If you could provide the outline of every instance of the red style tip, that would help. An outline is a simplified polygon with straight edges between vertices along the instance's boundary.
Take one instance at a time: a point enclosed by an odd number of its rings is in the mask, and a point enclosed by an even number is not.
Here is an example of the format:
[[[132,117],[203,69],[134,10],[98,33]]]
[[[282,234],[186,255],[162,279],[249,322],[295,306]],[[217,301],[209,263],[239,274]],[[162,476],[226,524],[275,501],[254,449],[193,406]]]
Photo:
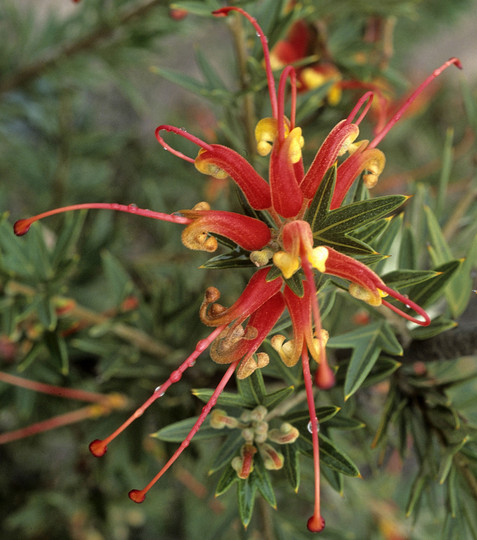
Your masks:
[[[96,439],[90,443],[89,448],[90,452],[96,457],[102,457],[107,451],[107,445],[102,440]]]
[[[335,376],[334,372],[330,367],[326,361],[326,363],[322,362],[318,367],[315,376],[315,382],[318,387],[323,390],[327,390],[335,386]]]
[[[26,234],[29,230],[31,226],[31,222],[27,219],[22,219],[15,222],[13,227],[15,236],[22,236]]]
[[[463,66],[459,58],[455,57],[453,57],[449,59],[448,63],[450,64],[454,64],[458,69],[462,70],[463,68]]]
[[[237,10],[236,8],[232,7],[225,7],[212,11],[212,13],[213,15],[219,17],[226,17],[229,13],[230,11]]]
[[[129,492],[128,495],[131,500],[136,503],[141,503],[145,500],[146,496],[145,492],[142,490],[138,490],[134,489]]]
[[[322,531],[325,527],[325,520],[320,516],[312,515],[314,516],[310,517],[307,523],[307,527],[310,532],[318,533]]]

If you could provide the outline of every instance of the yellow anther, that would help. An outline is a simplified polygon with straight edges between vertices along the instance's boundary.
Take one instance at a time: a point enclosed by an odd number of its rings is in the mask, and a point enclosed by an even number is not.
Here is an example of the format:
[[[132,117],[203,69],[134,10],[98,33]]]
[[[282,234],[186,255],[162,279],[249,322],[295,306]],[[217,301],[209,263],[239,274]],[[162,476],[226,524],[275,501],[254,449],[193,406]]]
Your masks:
[[[380,291],[377,289],[374,291],[365,288],[360,285],[355,283],[351,283],[349,287],[349,292],[353,297],[363,301],[374,307],[381,305],[382,301]]]
[[[329,255],[328,249],[324,246],[319,246],[313,249],[306,255],[313,268],[317,269],[319,272],[324,273],[326,272],[326,262]]]
[[[325,74],[321,73],[316,70],[312,68],[306,68],[302,70],[300,75],[304,85],[306,88],[311,90],[319,87],[324,85],[329,79]]]
[[[224,179],[228,177],[228,173],[224,170],[219,167],[210,160],[212,159],[201,159],[201,155],[207,150],[204,149],[200,149],[194,164],[197,170],[202,173],[213,177],[219,179]]]
[[[278,135],[278,129],[277,120],[274,118],[268,117],[270,118],[264,118],[259,121],[255,129],[255,136],[257,143],[257,151],[259,155],[266,156],[271,152],[273,144]],[[284,120],[284,133],[285,137],[288,136],[289,130],[287,123]]]
[[[301,150],[304,145],[304,139],[302,135],[302,131],[300,127],[296,127],[290,132],[288,136],[289,142],[289,158],[291,163],[298,163],[302,156]]]
[[[373,149],[372,154],[369,159],[366,163],[366,167],[365,172],[363,175],[363,182],[367,188],[373,188],[377,184],[379,176],[383,170],[385,165],[385,155],[381,151],[377,149]]]
[[[278,133],[277,124],[277,120],[274,118],[262,118],[258,123],[255,129],[255,136],[257,143],[257,151],[261,156],[265,156],[269,154],[272,148],[273,143],[276,138]]]
[[[339,103],[341,99],[342,93],[341,87],[337,84],[333,84],[328,92],[327,96],[328,102],[330,106],[335,106]]]
[[[288,253],[283,251],[280,251],[274,254],[273,259],[274,264],[280,269],[284,277],[287,279],[291,278],[297,271],[300,267],[300,261],[298,257],[293,256]]]

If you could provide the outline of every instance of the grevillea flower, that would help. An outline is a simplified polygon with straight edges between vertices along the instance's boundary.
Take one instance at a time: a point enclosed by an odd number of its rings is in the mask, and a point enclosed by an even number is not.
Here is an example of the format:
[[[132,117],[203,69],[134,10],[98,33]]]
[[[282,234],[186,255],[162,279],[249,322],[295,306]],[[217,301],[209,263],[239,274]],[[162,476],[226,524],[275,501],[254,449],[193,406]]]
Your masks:
[[[313,514],[308,521],[309,531],[318,532],[325,528],[320,507],[319,443],[315,401],[309,357],[318,363],[314,382],[321,390],[334,386],[334,372],[327,362],[325,348],[328,335],[321,323],[314,275],[326,274],[349,281],[349,294],[373,306],[385,306],[409,321],[424,326],[431,322],[427,313],[410,299],[387,286],[375,272],[351,255],[355,253],[374,253],[368,246],[336,230],[335,242],[325,235],[322,218],[356,206],[343,204],[352,184],[360,174],[368,187],[374,186],[385,164],[385,156],[376,147],[411,103],[429,83],[451,64],[461,67],[457,58],[450,59],[423,82],[372,141],[357,141],[360,123],[370,106],[373,95],[370,91],[361,98],[348,117],[337,124],[325,139],[306,173],[302,157],[303,138],[301,128],[295,125],[296,91],[296,72],[290,65],[283,69],[276,90],[266,38],[257,22],[241,8],[226,7],[213,12],[217,16],[226,16],[233,10],[246,17],[253,26],[262,43],[272,116],[259,121],[255,132],[258,154],[269,157],[269,178],[263,178],[244,157],[226,146],[207,143],[181,129],[167,125],[158,126],[155,137],[165,149],[193,164],[202,173],[218,178],[230,177],[238,186],[256,217],[212,209],[203,201],[191,209],[169,214],[140,209],[133,205],[98,203],[76,205],[57,209],[17,222],[14,227],[17,235],[25,234],[33,222],[53,214],[84,208],[111,209],[184,225],[181,241],[190,249],[214,252],[223,236],[235,245],[256,269],[239,298],[229,307],[219,304],[220,292],[214,287],[207,288],[200,311],[200,321],[213,329],[209,336],[198,343],[193,352],[128,420],[106,439],[93,441],[89,448],[96,457],[104,455],[110,442],[135,420],[194,364],[197,357],[210,347],[210,355],[215,362],[229,366],[190,432],[166,464],[144,489],[130,491],[129,496],[134,502],[142,502],[149,490],[177,459],[199,429],[231,377],[245,378],[269,363],[268,354],[257,351],[285,310],[290,314],[293,336],[288,340],[283,334],[271,337],[272,346],[286,366],[293,366],[301,360],[311,427],[315,474],[315,502]],[[252,437],[244,446],[234,466],[244,478],[251,470],[257,440]],[[199,147],[198,154],[194,159],[174,149],[163,137],[164,132],[182,136]],[[276,466],[280,466],[280,456],[271,445],[260,439],[258,446]],[[267,435],[278,444],[292,442],[295,431],[285,425],[287,433]],[[289,118],[284,115],[287,82],[291,84],[291,104]],[[236,422],[221,410],[213,415],[213,422]],[[389,296],[403,305],[402,309],[388,301]],[[371,215],[365,223],[376,219]],[[286,434],[293,434],[288,442]]]

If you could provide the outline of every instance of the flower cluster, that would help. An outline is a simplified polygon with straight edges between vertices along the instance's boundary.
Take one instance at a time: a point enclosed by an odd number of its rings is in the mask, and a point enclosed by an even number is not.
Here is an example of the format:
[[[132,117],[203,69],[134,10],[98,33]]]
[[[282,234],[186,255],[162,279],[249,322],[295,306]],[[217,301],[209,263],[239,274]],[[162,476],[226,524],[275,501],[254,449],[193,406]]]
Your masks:
[[[261,40],[272,116],[259,120],[255,132],[258,154],[269,159],[268,181],[262,177],[245,158],[230,148],[217,144],[209,144],[175,126],[161,125],[156,129],[156,138],[165,149],[193,164],[201,173],[217,178],[230,177],[240,189],[250,211],[243,214],[213,210],[206,201],[174,214],[165,214],[128,205],[102,203],[82,204],[57,209],[17,222],[14,229],[17,235],[25,234],[33,222],[53,214],[85,208],[111,209],[184,225],[181,242],[189,249],[214,252],[224,237],[255,270],[245,289],[233,305],[227,307],[219,303],[221,293],[213,286],[206,290],[200,313],[201,322],[213,329],[207,338],[199,342],[194,351],[126,422],[107,438],[93,441],[89,448],[95,456],[103,456],[110,442],[137,418],[193,365],[197,357],[210,347],[210,356],[215,362],[229,366],[187,437],[152,481],[143,490],[133,490],[128,494],[133,501],[142,503],[148,491],[171,466],[187,446],[206,418],[233,374],[242,379],[268,364],[270,356],[258,350],[285,311],[290,315],[293,336],[273,335],[270,342],[286,366],[294,366],[301,360],[311,427],[315,473],[315,502],[313,515],[308,522],[309,531],[318,532],[325,528],[320,507],[319,443],[310,358],[317,363],[314,381],[319,388],[326,389],[334,386],[334,371],[328,364],[325,350],[328,334],[321,324],[315,276],[323,274],[337,277],[349,283],[349,294],[372,306],[384,306],[419,326],[431,324],[428,314],[410,299],[387,286],[377,274],[356,257],[376,254],[369,246],[351,235],[354,230],[388,214],[404,202],[406,197],[393,198],[390,203],[382,197],[369,213],[363,212],[364,207],[345,200],[353,183],[359,176],[369,189],[375,185],[385,165],[385,155],[376,147],[411,103],[429,83],[451,64],[460,65],[458,59],[452,58],[426,79],[371,141],[358,140],[359,125],[371,105],[373,92],[366,92],[347,118],[338,123],[327,136],[309,167],[305,170],[302,153],[304,142],[302,131],[295,123],[297,80],[295,70],[290,66],[284,67],[276,89],[266,38],[257,22],[241,8],[227,7],[213,12],[217,16],[225,16],[234,11],[247,18]],[[292,443],[297,434],[286,426],[281,433],[269,432],[259,433],[263,425],[263,410],[254,410],[255,419],[233,419],[220,410],[213,413],[211,422],[219,427],[242,425],[247,436],[240,457],[235,458],[234,467],[242,479],[251,471],[254,451],[268,454],[265,460],[279,466],[280,454],[266,441],[267,437],[278,443]],[[164,138],[164,132],[182,136],[199,147],[198,155],[193,159],[174,149]],[[291,88],[290,114],[285,116],[285,98],[288,83]]]

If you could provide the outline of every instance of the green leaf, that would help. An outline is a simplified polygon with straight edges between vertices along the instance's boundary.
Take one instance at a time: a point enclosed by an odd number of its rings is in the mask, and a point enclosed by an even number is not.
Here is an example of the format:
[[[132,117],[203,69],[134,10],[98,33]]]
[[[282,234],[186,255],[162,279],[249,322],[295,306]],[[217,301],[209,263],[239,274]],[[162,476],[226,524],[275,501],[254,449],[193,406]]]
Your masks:
[[[78,238],[81,233],[87,212],[85,211],[78,212],[70,212],[65,214],[63,225],[57,238],[51,257],[52,265],[57,266],[61,261],[65,259],[65,255],[69,252],[71,246],[75,245]]]
[[[210,469],[209,470],[209,475],[220,469],[230,462],[233,457],[238,454],[240,449],[244,443],[244,440],[242,436],[241,430],[234,430],[226,439],[217,452]],[[223,432],[228,428],[224,428]]]
[[[237,386],[240,394],[245,401],[258,405],[262,404],[266,394],[266,390],[261,372],[261,370],[256,370],[248,377],[244,379],[237,379]]]
[[[150,71],[187,90],[197,95],[200,95],[225,104],[231,100],[230,93],[227,91],[209,87],[209,85],[191,77],[183,73],[176,72],[167,68],[156,66],[151,66]]]
[[[236,472],[230,464],[229,464],[223,472],[219,480],[216,488],[215,495],[217,497],[221,495],[227,491],[235,482],[239,481],[239,479]]]
[[[199,416],[196,416],[176,422],[158,430],[157,432],[151,434],[152,437],[169,442],[181,442],[185,439],[192,429]],[[194,437],[194,441],[219,437],[223,434],[222,430],[216,429],[211,427],[208,419],[206,419]]]
[[[315,222],[313,232],[318,237],[326,237],[330,234],[342,234],[353,231],[362,226],[380,219],[400,207],[409,198],[401,195],[392,195],[355,202],[345,206],[336,209],[329,212],[323,220]]]
[[[320,183],[313,199],[305,215],[305,219],[310,225],[313,232],[318,225],[318,224],[323,222],[329,212],[329,209],[336,179],[337,167],[335,165],[328,170]]]
[[[302,409],[304,410],[288,413],[284,415],[283,420],[292,424],[304,433],[308,434],[308,424],[310,420],[310,417],[308,409]],[[332,418],[341,410],[340,407],[334,406],[323,406],[316,408],[316,415],[319,420],[320,424],[324,423]]]
[[[277,505],[276,499],[271,480],[269,471],[265,467],[263,461],[259,453],[254,456],[254,468],[252,472],[253,477],[259,491],[264,498],[272,507],[272,508],[276,509]]]
[[[213,257],[201,265],[200,268],[219,269],[246,268],[252,267],[256,268],[255,264],[250,259],[249,253],[237,250],[236,250]]]
[[[226,87],[222,79],[219,75],[215,69],[208,60],[209,55],[204,54],[201,49],[196,49],[196,57],[197,63],[202,73],[208,84],[211,89],[220,89],[226,91]]]
[[[283,388],[269,394],[266,394],[263,400],[263,405],[269,410],[271,410],[294,393],[294,386],[288,386],[290,387]]]
[[[400,289],[405,287],[412,286],[425,281],[438,275],[437,271],[428,270],[430,271],[412,270],[395,270],[380,277],[389,286],[395,289]]]
[[[119,306],[127,296],[131,294],[133,290],[133,282],[132,280],[117,258],[109,252],[105,251],[101,253],[103,267],[107,280],[108,286],[112,294],[114,303],[115,306]]]
[[[367,426],[361,421],[348,417],[343,416],[339,414],[331,418],[327,423],[327,428],[334,428],[342,430],[352,430],[361,429]]]
[[[386,322],[382,321],[378,321],[367,326],[339,336],[335,336],[329,340],[327,346],[333,348],[351,348],[353,351],[346,375],[344,387],[345,400],[347,400],[361,385],[373,367],[382,351],[392,355],[398,355],[402,354],[402,349],[394,333]]]
[[[385,233],[391,222],[393,218],[382,218],[366,225],[360,228],[355,232],[353,233],[355,237],[367,244],[369,244],[376,240]]]
[[[242,523],[246,527],[249,525],[253,512],[257,489],[257,484],[252,473],[247,479],[243,480],[239,479],[237,486],[238,500],[239,513]]]
[[[246,400],[241,394],[230,392],[225,391],[220,394],[217,400],[216,405],[223,406],[232,406],[244,408],[252,407],[255,403],[254,401]],[[215,389],[210,389],[202,388],[200,389],[192,389],[192,394],[197,397],[202,401],[206,403],[209,401]]]
[[[440,334],[445,331],[449,330],[457,326],[456,322],[442,315],[441,315],[433,319],[432,320],[430,325],[426,327],[421,326],[411,329],[410,333],[412,338],[418,340],[422,340],[429,339],[435,336]]]
[[[334,490],[341,495],[343,495],[343,475],[335,470],[328,467],[320,467],[320,473],[327,481]]]
[[[333,442],[322,434],[320,433],[319,437],[320,447],[320,454],[321,462],[333,470],[350,477],[360,477],[360,473],[359,470],[352,460],[344,453],[336,448]],[[313,455],[311,435],[310,436],[308,448],[304,452],[311,457]]]
[[[402,229],[402,235],[399,252],[399,260],[398,264],[400,268],[417,268],[417,249],[416,244],[415,235],[410,225],[406,224]]]
[[[424,209],[425,217],[431,244],[434,249],[435,257],[434,264],[439,265],[447,262],[454,258],[449,246],[446,241],[442,232],[440,226],[436,217],[429,206],[425,206]]]
[[[460,260],[452,260],[436,267],[433,269],[439,274],[425,282],[425,283],[414,286],[409,292],[409,297],[423,308],[431,304],[443,294],[444,288],[454,274],[463,262]]]
[[[290,278],[286,278],[285,281],[287,285],[292,291],[295,295],[301,298],[303,297],[304,293],[303,276],[302,272],[297,272]]]
[[[63,337],[56,332],[44,332],[44,340],[50,354],[59,366],[60,370],[63,375],[67,375],[69,372],[69,361],[67,348],[66,343]]]
[[[441,460],[440,464],[439,475],[439,482],[442,486],[446,480],[451,470],[454,458],[458,452],[459,453],[469,440],[469,436],[465,436],[459,443],[451,445],[450,447],[446,448],[445,454]]]
[[[405,513],[408,518],[413,511],[421,496],[426,483],[426,478],[422,474],[418,474],[415,479],[413,483],[406,507]]]
[[[300,475],[299,454],[294,444],[288,444],[283,446],[281,450],[284,456],[284,465],[283,469],[290,484],[295,491],[298,491],[300,480]]]

